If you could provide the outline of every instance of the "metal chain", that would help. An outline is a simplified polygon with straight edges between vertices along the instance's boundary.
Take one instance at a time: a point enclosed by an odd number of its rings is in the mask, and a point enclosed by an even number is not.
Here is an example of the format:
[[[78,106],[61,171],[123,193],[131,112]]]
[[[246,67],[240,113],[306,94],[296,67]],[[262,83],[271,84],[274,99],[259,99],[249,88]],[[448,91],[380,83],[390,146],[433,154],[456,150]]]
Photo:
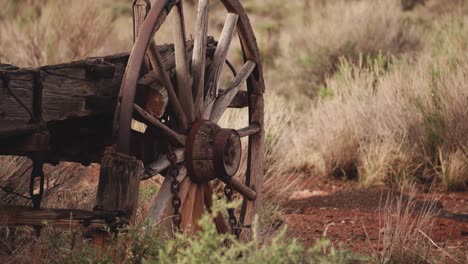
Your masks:
[[[231,229],[232,234],[238,238],[240,237],[241,229],[241,225],[238,221],[235,215],[235,209],[233,208],[227,208],[229,219],[228,221]],[[224,192],[227,198],[228,202],[232,202],[233,200],[233,190],[230,184],[226,184],[224,190]]]
[[[179,170],[176,163],[177,163],[177,158],[174,152],[170,149],[168,154],[168,158],[171,163],[171,167],[168,170],[168,176],[172,177],[171,188],[171,192],[173,196],[172,201],[172,206],[174,210],[174,215],[172,219],[173,221],[174,228],[176,232],[180,232],[181,215],[180,212],[181,204],[181,200],[179,196],[180,187],[180,183],[177,178],[179,174]]]

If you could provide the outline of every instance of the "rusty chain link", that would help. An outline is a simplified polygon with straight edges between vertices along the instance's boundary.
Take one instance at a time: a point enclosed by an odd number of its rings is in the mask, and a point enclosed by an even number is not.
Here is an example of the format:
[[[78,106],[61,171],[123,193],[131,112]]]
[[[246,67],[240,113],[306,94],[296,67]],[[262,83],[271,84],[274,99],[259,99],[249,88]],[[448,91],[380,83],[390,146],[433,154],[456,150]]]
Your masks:
[[[229,219],[228,221],[231,229],[231,233],[238,238],[240,237],[241,230],[241,226],[237,219],[235,215],[235,208],[227,208]],[[230,184],[226,184],[224,190],[224,192],[226,196],[229,203],[233,202],[233,190]]]
[[[171,150],[173,149],[169,149],[169,153],[167,155],[169,160],[171,164],[171,166],[168,170],[168,176],[172,177],[171,188],[171,192],[173,196],[172,201],[172,206],[174,210],[174,215],[172,219],[173,221],[174,228],[176,232],[180,232],[180,228],[181,218],[180,210],[182,202],[179,196],[180,187],[180,183],[177,178],[179,174],[179,170],[176,163],[177,163],[177,159],[176,154]]]

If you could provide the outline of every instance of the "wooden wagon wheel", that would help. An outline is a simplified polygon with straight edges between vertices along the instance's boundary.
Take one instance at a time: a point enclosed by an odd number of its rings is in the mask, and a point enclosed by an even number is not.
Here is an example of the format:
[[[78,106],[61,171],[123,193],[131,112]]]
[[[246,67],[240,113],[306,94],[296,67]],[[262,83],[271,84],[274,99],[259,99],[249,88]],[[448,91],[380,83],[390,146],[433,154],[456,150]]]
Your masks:
[[[171,216],[179,218],[176,213],[180,211],[180,228],[188,233],[196,230],[196,223],[204,210],[210,210],[213,190],[210,181],[221,180],[244,197],[239,219],[241,225],[234,228],[249,227],[255,214],[259,210],[263,176],[263,99],[264,85],[258,47],[249,20],[243,8],[238,0],[221,0],[228,14],[210,66],[206,68],[209,5],[208,0],[199,1],[193,53],[190,65],[186,50],[186,37],[182,1],[156,0],[138,31],[122,83],[115,115],[114,128],[117,152],[130,155],[131,145],[131,123],[134,118],[156,128],[167,137],[167,154],[161,156],[155,161],[145,166],[146,177],[151,177],[160,173],[165,174],[165,179],[158,193],[150,216],[153,221],[161,221]],[[151,114],[142,106],[135,104],[135,97],[137,85],[146,57],[149,61],[149,67],[166,88],[169,100],[169,108],[162,119]],[[164,68],[158,49],[154,41],[154,36],[171,10],[174,14],[174,41],[176,72],[176,80],[173,84],[169,75]],[[248,101],[245,105],[249,111],[249,126],[239,130],[221,128],[217,123],[238,93],[241,85],[247,80],[247,93]],[[221,94],[219,79],[236,28],[241,43],[245,64]],[[242,148],[240,138],[249,136],[248,142],[247,167],[244,184],[234,177],[239,167]],[[228,225],[221,215],[214,220],[219,232],[229,232],[229,226],[234,227],[231,218]],[[247,238],[250,232],[243,232],[242,236]]]

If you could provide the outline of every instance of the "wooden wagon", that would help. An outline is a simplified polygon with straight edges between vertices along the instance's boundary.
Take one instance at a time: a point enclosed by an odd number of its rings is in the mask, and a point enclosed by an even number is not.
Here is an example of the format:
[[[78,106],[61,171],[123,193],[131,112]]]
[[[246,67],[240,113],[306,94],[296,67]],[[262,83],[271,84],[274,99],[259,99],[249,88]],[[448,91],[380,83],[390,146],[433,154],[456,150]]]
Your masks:
[[[265,90],[258,48],[249,20],[239,0],[220,0],[228,13],[219,41],[208,36],[209,1],[199,0],[195,40],[187,40],[184,22],[183,1],[158,0],[150,7],[149,0],[135,0],[133,4],[135,42],[131,54],[122,54],[36,68],[19,68],[9,65],[0,65],[0,155],[16,155],[30,157],[33,161],[29,196],[34,204],[32,208],[7,206],[0,209],[0,225],[42,225],[46,219],[49,224],[60,226],[81,225],[85,226],[106,224],[114,227],[131,222],[134,217],[140,181],[163,174],[164,179],[150,217],[156,223],[168,217],[173,228],[191,232],[196,229],[196,222],[205,210],[210,210],[214,181],[223,182],[226,198],[242,197],[243,202],[238,216],[232,208],[227,222],[221,215],[214,220],[219,232],[228,232],[248,238],[249,228],[260,205],[263,176],[263,94]],[[93,211],[41,208],[44,180],[43,163],[58,164],[61,160],[87,164],[98,162],[101,166],[96,205]],[[229,48],[236,31],[240,41],[245,64],[238,71],[230,65],[234,76],[226,87],[219,82]],[[228,107],[248,109],[249,125],[241,129],[222,128],[217,124]],[[170,11],[174,13],[173,29],[174,44],[157,46],[157,32]],[[241,157],[243,137],[247,137],[247,168],[245,173],[238,173]],[[239,89],[247,81],[247,91]]]

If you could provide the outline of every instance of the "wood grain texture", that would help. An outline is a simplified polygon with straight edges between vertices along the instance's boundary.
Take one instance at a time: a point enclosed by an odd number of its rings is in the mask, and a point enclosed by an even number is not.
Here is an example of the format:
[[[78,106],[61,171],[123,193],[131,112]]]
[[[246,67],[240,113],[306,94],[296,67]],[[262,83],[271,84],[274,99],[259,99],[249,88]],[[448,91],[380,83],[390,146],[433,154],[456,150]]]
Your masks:
[[[197,184],[193,183],[190,186],[188,193],[186,197],[182,202],[182,206],[180,212],[182,217],[181,219],[181,223],[180,227],[181,231],[189,233],[191,233],[191,230],[194,228],[193,223],[194,210],[198,201],[197,200],[197,188],[198,190]]]
[[[215,102],[210,115],[210,120],[217,123],[225,111],[231,103],[236,96],[241,86],[251,74],[256,65],[255,62],[248,60],[241,69],[238,74],[228,85],[226,89],[223,94],[219,95]]]
[[[149,221],[154,224],[157,224],[161,226],[163,235],[168,235],[172,234],[172,225],[171,216],[174,214],[174,210],[171,204],[173,196],[171,190],[171,184],[173,180],[171,177],[166,177],[163,182],[155,198],[149,214]],[[179,175],[177,178],[181,185],[180,186],[179,197],[183,200],[187,195],[190,184],[191,186],[191,182],[187,175],[186,167],[182,166],[179,169]]]
[[[196,33],[194,45],[194,49],[192,62],[193,92],[195,96],[194,102],[195,106],[195,115],[198,119],[202,116],[204,108],[204,94],[205,76],[206,54],[207,38],[208,26],[209,4],[209,0],[199,0],[196,27]]]
[[[208,179],[216,179],[216,174],[213,161],[214,160],[213,147],[215,134],[220,130],[219,126],[211,122],[206,122],[201,125],[193,138],[193,142],[188,142],[187,151],[192,151],[186,155],[189,155],[186,162],[190,162],[189,170],[193,178],[197,181],[202,182]],[[192,133],[196,132],[192,128]],[[192,138],[192,135],[189,135],[189,138]]]
[[[260,54],[255,36],[248,16],[239,0],[221,0],[226,9],[230,12],[235,13],[239,15],[239,20],[237,24],[237,31],[240,39],[244,57],[244,61],[251,60],[255,62],[257,66],[252,74],[247,81],[250,91],[255,94],[263,94],[265,91],[265,86],[261,61]]]
[[[262,95],[251,94],[249,98],[249,125],[259,125],[261,130],[257,133],[252,135],[249,138],[248,160],[246,178],[246,185],[258,194],[254,201],[249,201],[245,198],[241,211],[241,217],[244,225],[250,225],[254,222],[255,215],[260,210],[261,204],[261,195],[263,187],[264,163],[264,132],[263,128],[264,114],[264,101]],[[246,230],[241,233],[241,238],[245,240],[250,240],[251,234],[251,230]]]
[[[190,229],[185,232],[190,232],[188,233],[193,234],[201,229],[198,223],[202,216],[205,211],[204,200],[205,190],[204,192],[205,184],[197,184],[197,189],[192,217],[191,229]]]
[[[165,114],[169,99],[167,90],[162,84],[159,80],[157,80],[153,74],[147,74],[141,78],[138,82],[138,89],[136,99],[136,104],[141,105],[143,109],[155,117],[160,118]]]
[[[194,105],[194,101],[192,92],[191,75],[189,69],[189,62],[187,58],[186,45],[186,34],[184,17],[183,6],[183,1],[179,1],[176,5],[173,10],[174,18],[174,23],[173,28],[175,52],[176,66],[176,71],[177,89],[178,97],[187,118],[190,123],[195,120]]]
[[[251,201],[255,201],[255,200],[257,197],[257,193],[253,190],[248,187],[238,180],[236,178],[232,177],[229,182],[230,183],[232,188],[239,193],[248,200]]]
[[[96,200],[97,200],[96,209],[98,210],[111,211],[119,210],[125,212],[130,222],[134,222],[138,199],[138,193],[140,182],[144,168],[142,162],[137,160],[133,157],[128,156],[123,154],[114,152],[111,148],[109,148],[101,161],[101,167],[97,193]]]
[[[226,18],[225,24],[222,31],[211,66],[210,66],[208,74],[207,81],[205,85],[205,89],[207,93],[204,98],[204,108],[203,118],[208,119],[210,115],[214,100],[218,95],[218,84],[222,69],[225,63],[227,56],[232,40],[233,36],[237,23],[238,19],[238,15],[233,13],[229,13]]]
[[[135,41],[140,32],[142,26],[148,12],[150,8],[150,4],[148,0],[134,0],[133,3],[133,11],[134,41]]]
[[[74,209],[53,209],[43,208],[39,210],[24,206],[7,206],[3,207],[0,207],[0,224],[6,226],[52,226],[56,228],[85,227],[103,227],[107,224],[126,224],[118,218],[124,216],[120,213],[116,212],[90,211]],[[111,218],[111,221],[105,221]]]
[[[255,134],[261,132],[261,128],[260,125],[256,124],[253,124],[249,126],[238,130],[236,131],[238,132],[240,137],[242,138],[243,137],[250,136]]]
[[[247,87],[249,95],[249,107],[250,105],[249,122],[250,125],[257,123],[261,126],[261,132],[249,137],[249,160],[247,175],[247,185],[251,187],[256,184],[255,189],[259,195],[255,202],[248,202],[244,200],[243,206],[241,212],[241,220],[246,225],[251,224],[255,214],[257,213],[260,207],[261,188],[263,181],[263,147],[264,142],[263,119],[263,94],[265,91],[265,86],[261,61],[260,54],[255,36],[248,17],[239,0],[220,0],[228,11],[239,15],[239,20],[237,24],[237,31],[240,39],[244,57],[244,61],[250,60],[255,61],[257,65],[250,77],[247,80]],[[248,230],[244,230],[241,234],[241,240],[250,240],[252,233]]]
[[[31,111],[33,110],[33,90],[34,84],[33,71],[37,71],[42,85],[42,115],[45,122],[60,121],[67,119],[112,113],[114,108],[129,54],[117,54],[100,58],[94,58],[68,63],[46,66],[29,70],[22,69],[10,71],[0,70],[0,79],[9,80],[8,82],[2,82],[0,89],[0,120],[29,120],[30,116],[24,109],[10,94],[7,87],[12,90]],[[175,66],[173,45],[160,46],[161,56],[167,68],[171,69]],[[152,88],[158,88],[156,83]]]

